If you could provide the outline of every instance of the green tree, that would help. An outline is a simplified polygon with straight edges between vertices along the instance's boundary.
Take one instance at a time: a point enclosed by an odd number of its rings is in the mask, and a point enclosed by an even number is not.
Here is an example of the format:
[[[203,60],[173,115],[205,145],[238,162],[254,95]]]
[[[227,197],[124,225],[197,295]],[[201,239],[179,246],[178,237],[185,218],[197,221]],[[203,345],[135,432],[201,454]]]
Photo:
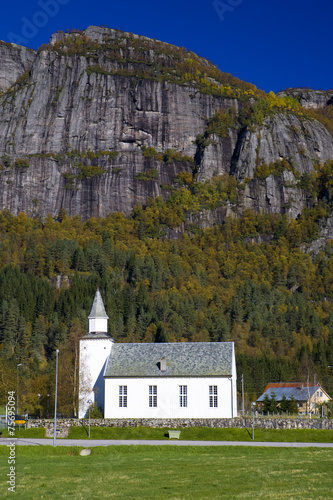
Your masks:
[[[270,400],[270,410],[272,413],[276,413],[278,408],[278,405],[275,392],[272,392]]]
[[[297,402],[294,397],[293,394],[289,399],[287,409],[288,413],[293,414],[298,414],[298,406]]]
[[[289,411],[289,403],[286,397],[285,393],[283,393],[283,396],[278,406],[280,411],[284,413],[287,413],[285,412]]]
[[[264,397],[262,408],[263,413],[266,414],[271,411],[271,401],[267,393]]]

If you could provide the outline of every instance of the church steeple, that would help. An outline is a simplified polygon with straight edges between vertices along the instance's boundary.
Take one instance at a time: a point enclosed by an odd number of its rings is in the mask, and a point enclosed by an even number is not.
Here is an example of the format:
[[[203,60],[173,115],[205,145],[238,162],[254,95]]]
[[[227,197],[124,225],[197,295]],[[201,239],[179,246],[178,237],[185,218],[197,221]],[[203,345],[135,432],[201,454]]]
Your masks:
[[[92,401],[98,406],[104,409],[104,396],[105,392],[103,375],[106,362],[112,348],[113,340],[107,333],[108,329],[108,318],[99,289],[97,289],[88,319],[88,332],[84,337],[80,339],[80,364],[79,387],[79,418],[84,418]]]
[[[108,321],[109,317],[107,316],[102,298],[99,289],[97,289],[94,299],[91,311],[88,317],[88,333],[90,334],[103,333],[107,333],[108,329]]]

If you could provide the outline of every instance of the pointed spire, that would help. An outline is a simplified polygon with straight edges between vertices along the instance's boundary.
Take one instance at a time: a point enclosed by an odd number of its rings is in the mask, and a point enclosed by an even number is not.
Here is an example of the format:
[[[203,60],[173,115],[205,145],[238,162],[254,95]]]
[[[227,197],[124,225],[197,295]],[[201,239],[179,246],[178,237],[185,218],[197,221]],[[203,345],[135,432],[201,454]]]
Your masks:
[[[97,288],[92,307],[90,314],[87,319],[98,318],[104,318],[109,319],[109,318],[106,313],[104,305],[99,288]]]
[[[90,314],[88,317],[88,333],[90,334],[103,333],[107,333],[108,329],[108,321],[109,317],[107,316],[102,298],[99,289],[97,289]]]

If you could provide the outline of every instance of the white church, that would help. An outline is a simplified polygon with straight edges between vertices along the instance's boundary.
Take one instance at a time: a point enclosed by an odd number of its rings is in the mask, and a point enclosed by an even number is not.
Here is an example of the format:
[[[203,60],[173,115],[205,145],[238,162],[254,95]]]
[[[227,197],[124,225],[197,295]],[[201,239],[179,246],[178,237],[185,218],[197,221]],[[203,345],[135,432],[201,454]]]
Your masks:
[[[234,342],[210,342],[146,343],[116,343],[108,334],[108,319],[100,292],[97,289],[88,321],[88,332],[80,341],[80,369],[79,418],[84,418],[90,405],[95,404],[103,410],[105,418],[127,419],[135,418],[232,418],[237,416],[236,368],[234,346]]]

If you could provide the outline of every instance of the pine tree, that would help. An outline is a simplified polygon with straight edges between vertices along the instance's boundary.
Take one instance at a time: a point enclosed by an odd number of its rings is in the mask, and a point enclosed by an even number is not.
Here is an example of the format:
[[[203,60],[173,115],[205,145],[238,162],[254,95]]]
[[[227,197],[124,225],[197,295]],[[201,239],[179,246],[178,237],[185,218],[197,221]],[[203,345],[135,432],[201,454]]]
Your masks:
[[[162,343],[169,342],[170,340],[168,335],[162,323],[159,323],[157,327],[155,341],[157,343]]]
[[[285,393],[283,393],[283,397],[278,406],[279,406],[279,410],[284,413],[288,411],[289,411],[289,402],[286,397]]]
[[[267,393],[266,393],[264,397],[262,408],[263,413],[266,414],[271,411],[271,401]]]
[[[272,413],[276,413],[277,411],[277,401],[275,392],[272,392],[270,402],[270,410]]]
[[[288,401],[287,409],[288,413],[293,414],[298,414],[298,406],[297,402],[294,397],[295,396],[291,396],[291,397]]]

